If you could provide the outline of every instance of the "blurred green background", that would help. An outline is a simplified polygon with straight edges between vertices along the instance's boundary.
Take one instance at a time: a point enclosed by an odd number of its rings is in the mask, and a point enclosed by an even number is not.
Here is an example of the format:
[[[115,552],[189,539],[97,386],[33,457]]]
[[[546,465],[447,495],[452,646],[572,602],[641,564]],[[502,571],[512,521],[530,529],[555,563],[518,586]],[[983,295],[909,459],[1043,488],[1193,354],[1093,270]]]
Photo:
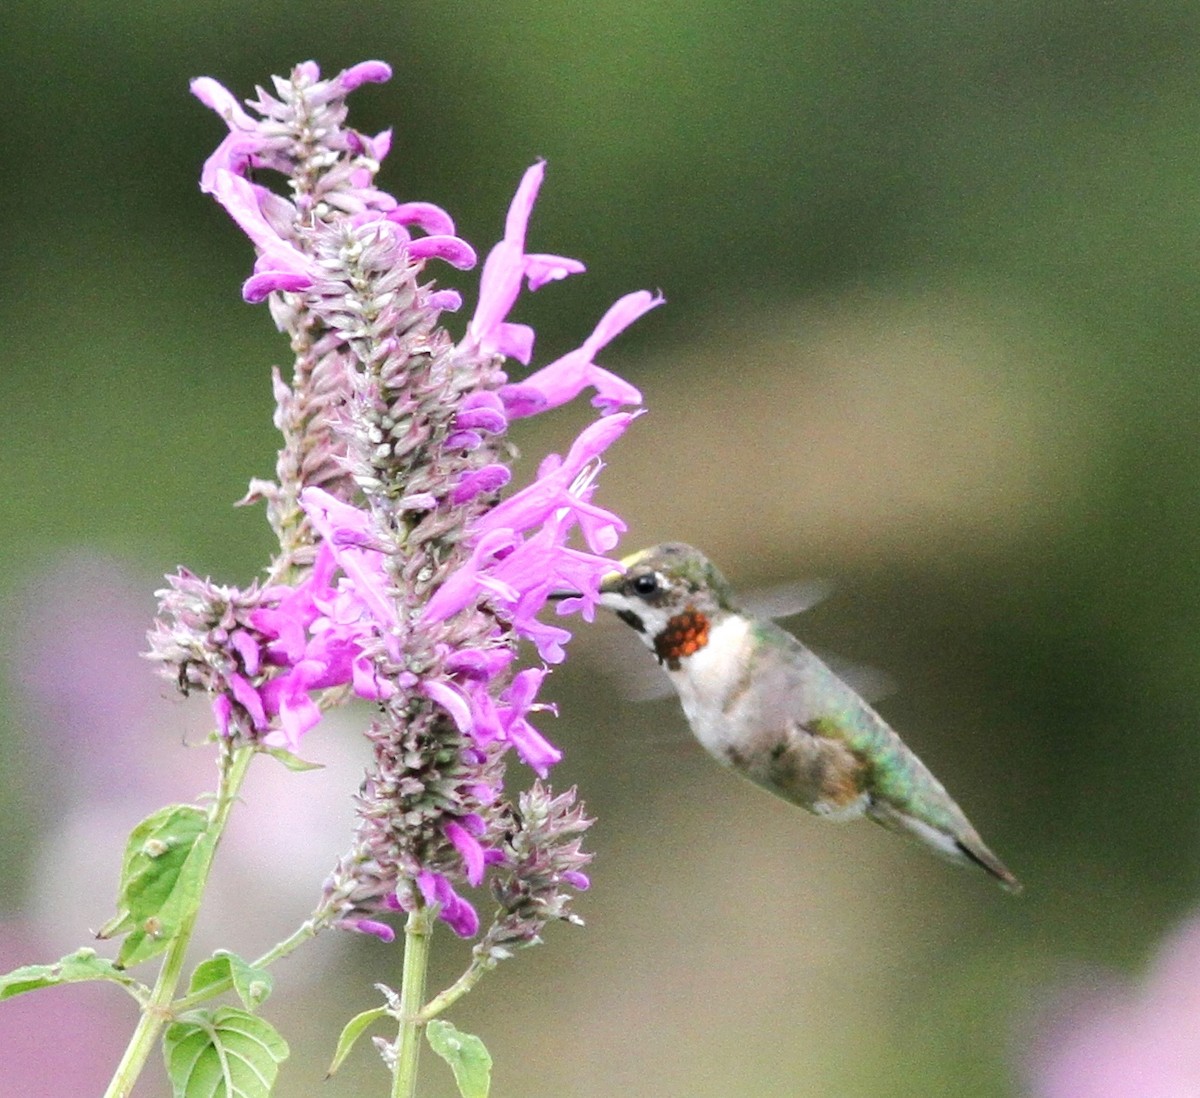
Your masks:
[[[669,298],[603,357],[643,389],[650,411],[611,452],[599,498],[629,520],[628,550],[669,537],[699,543],[742,587],[821,575],[836,582],[836,594],[793,625],[809,644],[882,670],[899,686],[881,705],[1028,887],[1018,900],[870,826],[825,826],[718,770],[690,740],[675,702],[625,700],[614,621],[582,630],[570,661],[548,684],[563,713],[546,731],[568,754],[555,782],[578,782],[593,813],[594,889],[578,903],[588,928],[551,928],[548,945],[503,966],[454,1016],[491,1045],[498,1095],[1001,1096],[1026,1092],[1031,1033],[1058,986],[1080,972],[1139,973],[1161,937],[1200,900],[1200,506],[1200,4],[1155,2],[634,3],[259,2],[64,4],[23,0],[0,13],[0,52],[9,103],[0,132],[1,560],[0,868],[6,918],[38,920],[32,895],[57,888],[59,917],[82,945],[93,923],[72,915],[80,886],[47,856],[47,836],[79,807],[69,773],[98,759],[120,785],[150,748],[90,740],[27,700],[18,669],[44,619],[34,595],[89,599],[46,570],[93,553],[129,578],[134,618],[149,624],[157,578],[181,563],[226,582],[249,582],[270,548],[262,513],[229,506],[274,463],[269,367],[289,357],[266,312],[239,300],[252,250],[195,180],[225,128],[186,91],[190,76],[213,75],[241,96],[307,57],[328,73],[367,57],[393,64],[393,82],[354,93],[351,124],[397,132],[381,186],[444,206],[481,253],[495,240],[520,172],[539,155],[550,161],[529,244],[586,260],[590,273],[530,298],[518,318],[537,326],[539,364],[575,346],[620,292],[661,287]],[[373,1002],[372,980],[399,982],[399,952],[368,941],[341,946],[317,985],[302,983],[303,957],[283,967],[269,1011],[293,1042],[280,1095],[380,1093],[385,1083],[367,1048],[332,1082],[320,1084],[337,1025]],[[68,612],[40,642],[39,672],[68,686],[87,673]],[[514,436],[530,460],[568,444],[586,409],[519,424]],[[465,954],[447,935],[438,945],[436,979],[452,980]],[[428,1095],[451,1094],[448,1072],[428,1058]],[[438,271],[469,298],[477,276]],[[268,944],[234,934],[223,944],[249,953]],[[186,781],[162,796],[186,799],[201,789]],[[153,750],[182,751],[176,727]],[[101,919],[116,877],[99,882]],[[153,1065],[144,1094],[166,1093]]]

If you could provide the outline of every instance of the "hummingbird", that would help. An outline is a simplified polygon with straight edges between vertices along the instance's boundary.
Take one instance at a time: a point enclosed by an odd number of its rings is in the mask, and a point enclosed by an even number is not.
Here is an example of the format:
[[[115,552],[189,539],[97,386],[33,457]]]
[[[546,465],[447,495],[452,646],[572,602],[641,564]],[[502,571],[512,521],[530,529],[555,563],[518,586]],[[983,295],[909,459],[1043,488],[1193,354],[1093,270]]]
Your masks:
[[[891,830],[916,837],[944,857],[961,864],[978,866],[1014,894],[1022,889],[1018,880],[990,849],[940,782],[874,709],[803,644],[773,621],[754,617],[740,609],[724,576],[699,550],[682,543],[664,543],[629,556],[600,583],[600,602],[639,634],[671,678],[695,737],[713,757],[782,799],[833,821],[865,816]]]

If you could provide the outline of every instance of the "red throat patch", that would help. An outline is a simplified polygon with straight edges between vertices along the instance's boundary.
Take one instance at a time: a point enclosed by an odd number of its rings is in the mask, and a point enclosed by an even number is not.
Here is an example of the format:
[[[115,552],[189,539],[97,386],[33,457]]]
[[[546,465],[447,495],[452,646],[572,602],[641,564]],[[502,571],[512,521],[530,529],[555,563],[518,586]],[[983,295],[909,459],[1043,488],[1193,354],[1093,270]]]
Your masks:
[[[710,623],[707,616],[690,607],[683,612],[669,619],[665,629],[654,638],[654,647],[657,658],[671,670],[679,670],[681,658],[692,655],[707,645],[709,638]]]

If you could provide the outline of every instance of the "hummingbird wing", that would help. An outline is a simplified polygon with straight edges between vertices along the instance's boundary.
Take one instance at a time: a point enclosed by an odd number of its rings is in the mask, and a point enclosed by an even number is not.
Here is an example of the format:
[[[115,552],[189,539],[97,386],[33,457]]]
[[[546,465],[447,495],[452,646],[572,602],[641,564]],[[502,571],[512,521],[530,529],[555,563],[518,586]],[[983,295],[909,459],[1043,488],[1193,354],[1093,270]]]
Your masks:
[[[777,741],[768,754],[767,772],[755,778],[781,795],[823,815],[866,814],[887,828],[913,835],[951,859],[980,866],[1012,891],[1021,888],[1015,877],[989,849],[942,784],[869,704],[797,639],[772,622],[756,623],[757,656],[747,682],[754,682],[755,723],[765,730],[773,730]]]

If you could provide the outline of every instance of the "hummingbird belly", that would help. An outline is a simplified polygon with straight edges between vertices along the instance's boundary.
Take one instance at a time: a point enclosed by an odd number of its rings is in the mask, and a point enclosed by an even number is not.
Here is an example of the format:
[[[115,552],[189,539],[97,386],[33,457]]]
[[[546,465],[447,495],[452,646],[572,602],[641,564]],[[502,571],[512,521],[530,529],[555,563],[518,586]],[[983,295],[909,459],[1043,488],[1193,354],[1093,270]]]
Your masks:
[[[765,789],[790,802],[831,820],[851,819],[863,815],[871,801],[864,787],[864,762],[842,742],[817,734],[797,724],[790,714],[763,705],[763,682],[755,680],[753,623],[735,614],[712,628],[707,645],[684,660],[680,670],[669,672],[694,735],[710,754]]]

